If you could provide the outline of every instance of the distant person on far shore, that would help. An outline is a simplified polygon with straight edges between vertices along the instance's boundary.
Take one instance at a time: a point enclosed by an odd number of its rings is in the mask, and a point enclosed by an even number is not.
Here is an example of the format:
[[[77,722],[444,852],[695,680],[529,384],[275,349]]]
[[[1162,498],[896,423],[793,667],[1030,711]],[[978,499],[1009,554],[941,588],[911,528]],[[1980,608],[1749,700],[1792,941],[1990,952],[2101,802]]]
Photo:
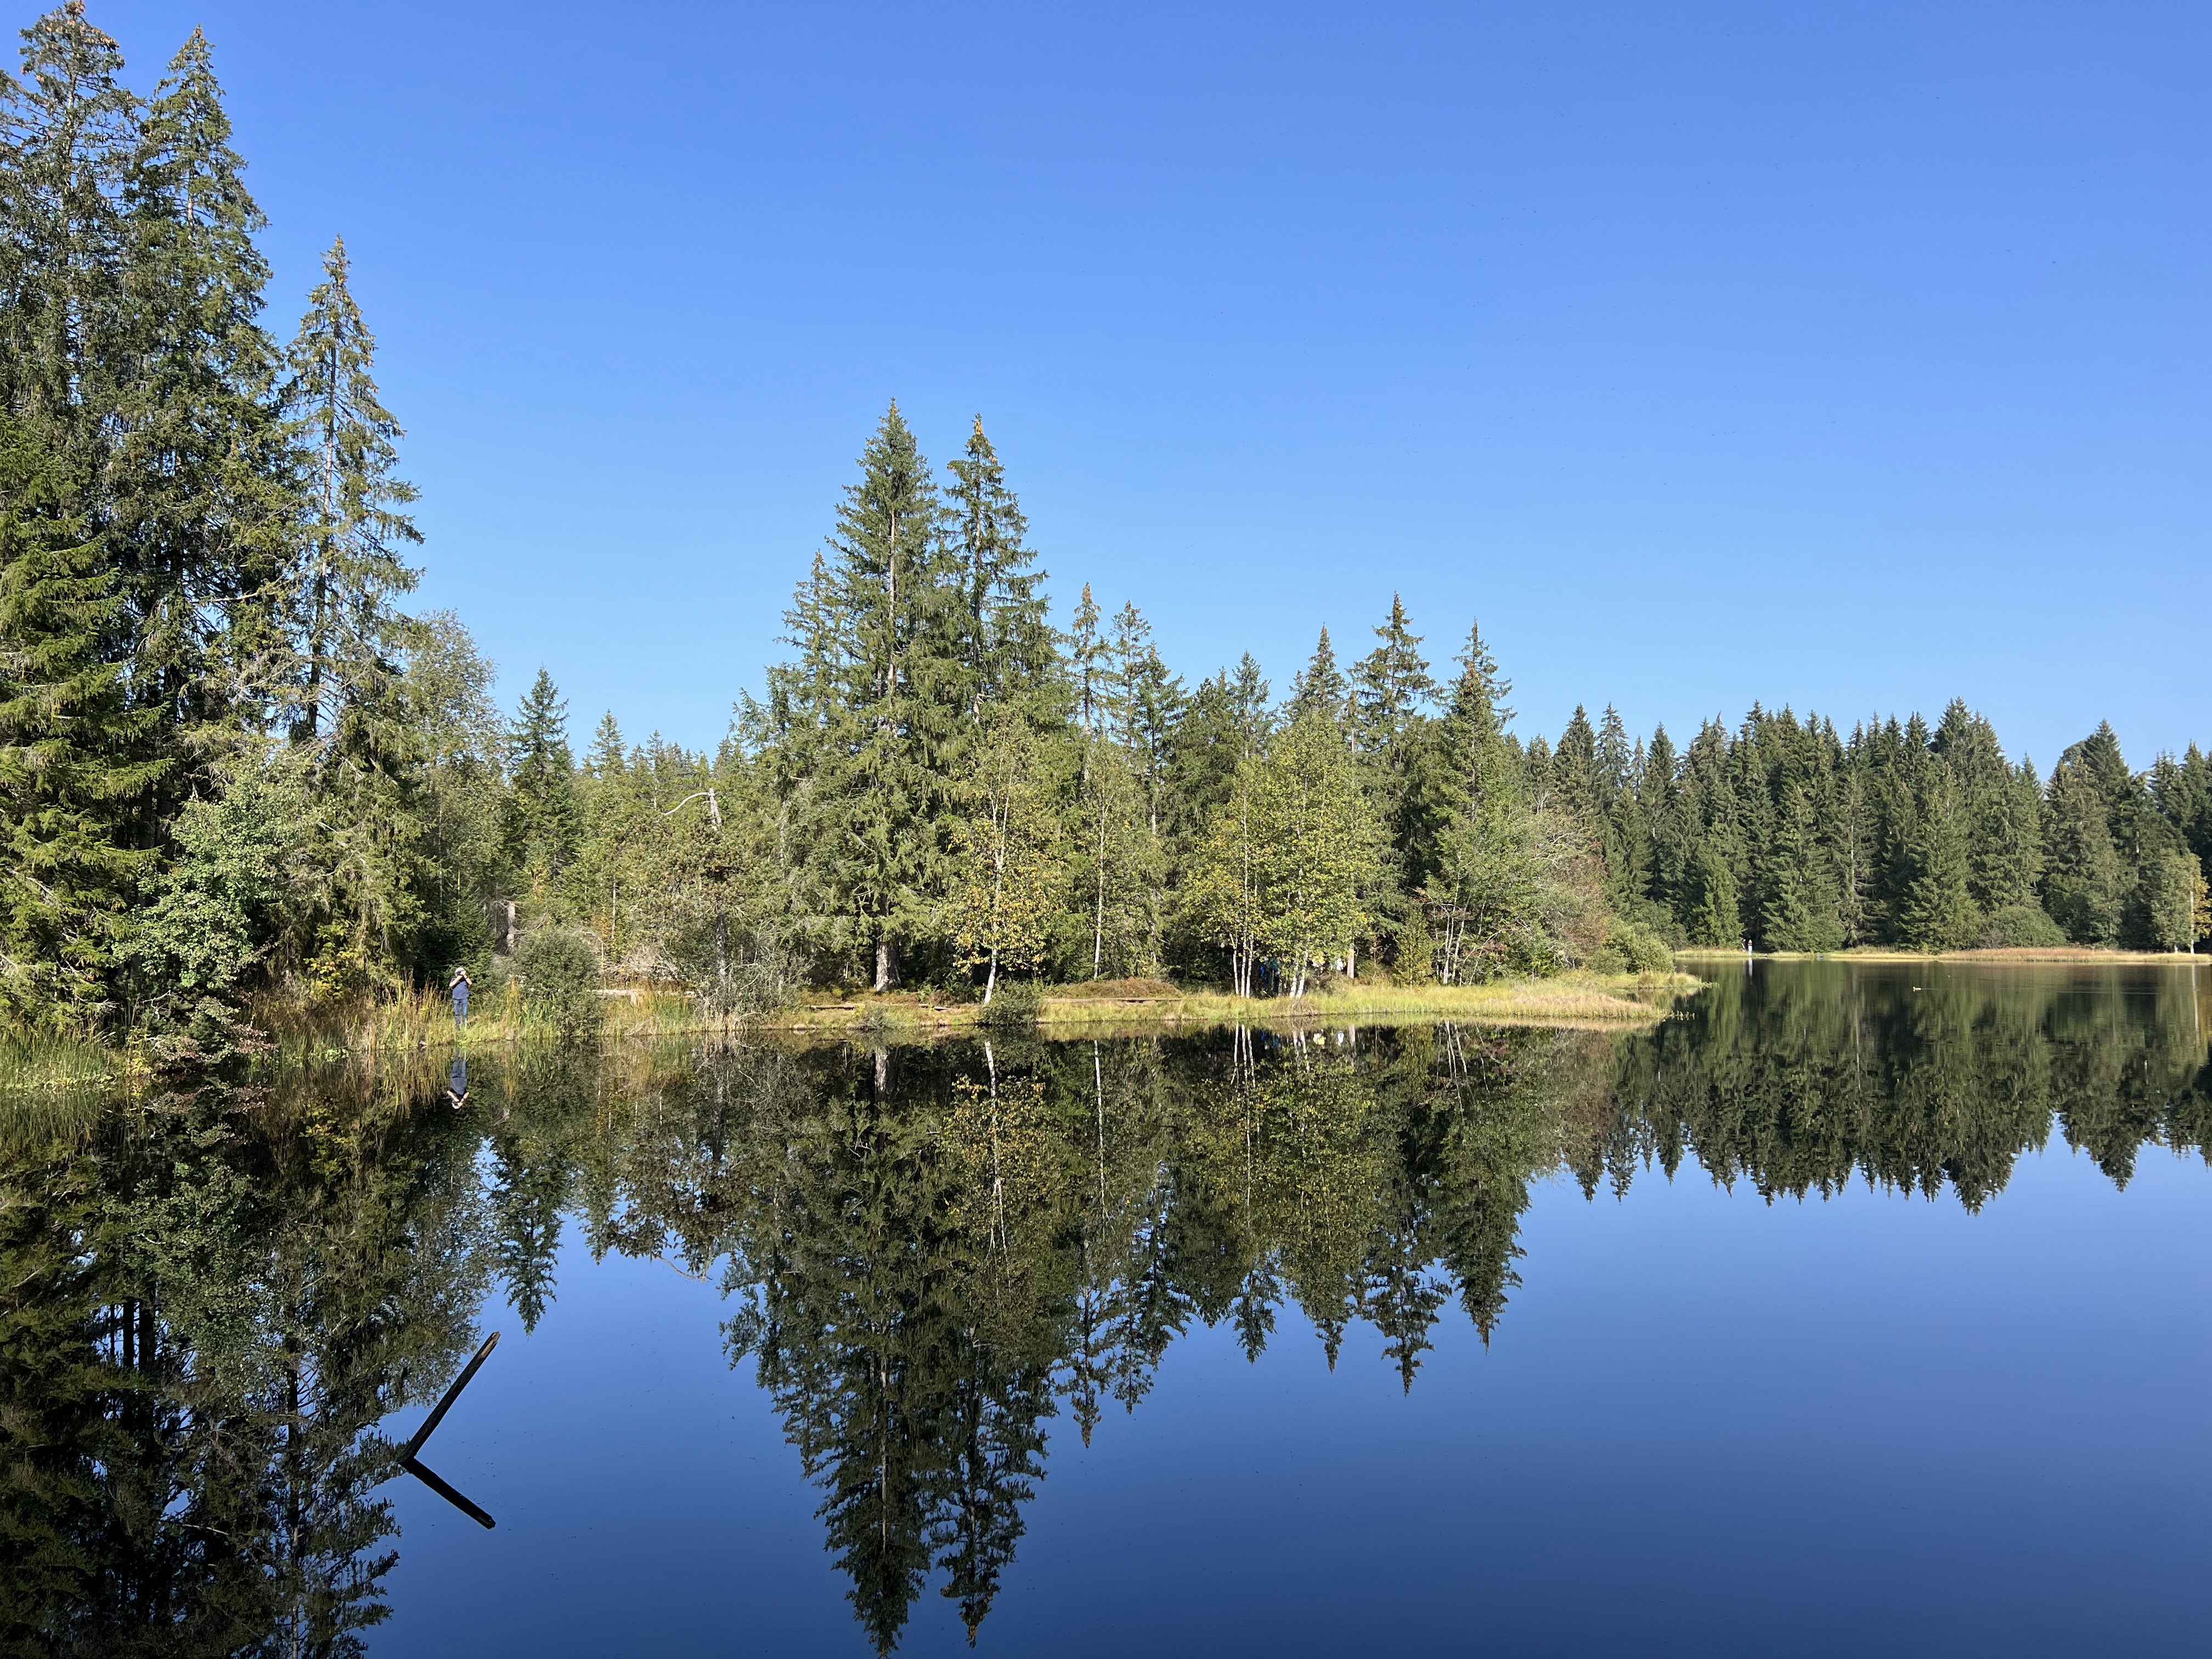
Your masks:
[[[472,981],[465,966],[456,968],[449,988],[457,1031],[465,1031],[469,1000]]]

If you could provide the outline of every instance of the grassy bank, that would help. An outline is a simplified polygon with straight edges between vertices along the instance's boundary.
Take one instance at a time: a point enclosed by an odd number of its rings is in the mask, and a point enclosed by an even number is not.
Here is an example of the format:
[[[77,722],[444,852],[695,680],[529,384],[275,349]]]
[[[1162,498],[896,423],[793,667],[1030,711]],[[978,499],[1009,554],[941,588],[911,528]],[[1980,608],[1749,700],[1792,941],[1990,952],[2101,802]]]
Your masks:
[[[1188,992],[1155,981],[1048,988],[1036,1008],[1036,1029],[1056,1036],[1355,1021],[1371,1024],[1449,1019],[1482,1023],[1612,1028],[1662,1018],[1674,997],[1698,988],[1698,981],[1678,975],[1664,976],[1570,976],[1454,987],[1404,987],[1338,981],[1322,993],[1300,998],[1238,998],[1212,991]],[[919,1037],[988,1028],[987,1011],[976,1002],[943,1002],[923,995],[890,994],[811,1001],[747,1024],[745,1030]]]
[[[513,983],[473,999],[466,1033],[457,1033],[449,999],[441,992],[424,991],[328,1010],[316,1010],[289,1000],[257,1003],[249,1012],[250,1023],[270,1040],[273,1052],[267,1057],[281,1064],[330,1060],[345,1054],[504,1045],[557,1038],[555,1030],[526,1005]],[[601,993],[606,1038],[618,1040],[692,1036],[736,1030],[736,1024],[713,1017],[688,993],[661,988],[624,988]]]
[[[1929,961],[2005,964],[2056,963],[2096,965],[2143,963],[2187,966],[2212,964],[2212,957],[2179,952],[2150,952],[2086,946],[2005,947],[1934,952],[1917,951],[1889,947],[1861,947],[1820,954],[1784,951],[1755,953],[1757,960],[1884,963],[1925,963]],[[1723,948],[1684,947],[1673,952],[1678,959],[1708,962],[1744,959],[1744,951]]]
[[[1021,992],[1038,1031],[1056,1036],[1354,1023],[1378,1024],[1441,1021],[1612,1029],[1660,1019],[1674,1000],[1702,984],[1690,975],[1574,975],[1456,987],[1401,987],[1371,981],[1332,981],[1305,998],[1242,998],[1149,980],[1045,988],[1040,998]],[[509,989],[476,1000],[465,1033],[457,1033],[447,999],[432,992],[321,1010],[272,1000],[249,1011],[261,1041],[245,1052],[250,1075],[264,1081],[356,1066],[415,1067],[452,1054],[553,1046],[560,1038]],[[604,1042],[616,1049],[667,1041],[780,1034],[818,1038],[919,1041],[992,1029],[991,1014],[1026,1027],[1011,1006],[988,1011],[975,1000],[951,1000],[928,992],[812,997],[783,1010],[744,1020],[716,1018],[689,994],[665,988],[603,991]],[[0,1115],[28,1121],[143,1089],[167,1077],[149,1053],[24,1037],[0,1038]]]

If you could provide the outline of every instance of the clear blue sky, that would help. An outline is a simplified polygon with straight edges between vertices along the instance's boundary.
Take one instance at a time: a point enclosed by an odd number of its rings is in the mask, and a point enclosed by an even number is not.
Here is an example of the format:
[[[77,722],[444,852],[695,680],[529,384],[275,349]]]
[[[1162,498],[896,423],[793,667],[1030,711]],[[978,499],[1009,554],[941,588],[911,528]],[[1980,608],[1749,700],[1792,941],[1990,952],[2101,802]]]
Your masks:
[[[499,665],[510,701],[542,661],[569,696],[579,738],[611,707],[629,732],[710,744],[775,652],[780,615],[872,424],[896,396],[940,462],[980,410],[1009,465],[1063,608],[1086,579],[1109,608],[1133,598],[1192,680],[1250,647],[1283,688],[1324,623],[1350,655],[1399,591],[1441,660],[1476,615],[1512,679],[1523,733],[1556,731],[1578,701],[1677,732],[1759,699],[1849,717],[1968,699],[2039,763],[2108,716],[2136,763],[2212,733],[2208,359],[2212,14],[2201,5],[716,6],[91,3],[144,86],[195,21],[212,39],[278,267],[271,322],[289,336],[321,246],[347,236],[428,535],[424,602],[459,609]]]

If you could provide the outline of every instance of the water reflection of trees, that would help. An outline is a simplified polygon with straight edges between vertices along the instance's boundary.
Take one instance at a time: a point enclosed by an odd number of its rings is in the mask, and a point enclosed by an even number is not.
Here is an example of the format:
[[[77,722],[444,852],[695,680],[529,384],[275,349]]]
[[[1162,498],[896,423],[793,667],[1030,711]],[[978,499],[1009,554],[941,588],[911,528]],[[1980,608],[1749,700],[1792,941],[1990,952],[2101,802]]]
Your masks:
[[[390,1508],[374,1491],[391,1472],[391,1446],[374,1431],[385,1414],[436,1388],[465,1350],[483,1282],[471,1244],[479,1223],[469,1137],[418,1124],[406,1097],[371,1098],[341,1110],[258,1106],[214,1092],[106,1114],[83,1135],[0,1149],[0,1640],[11,1653],[345,1655],[383,1614],[379,1582],[392,1564]]]
[[[110,1110],[74,1140],[47,1136],[6,1152],[0,1224],[2,1629],[25,1652],[357,1652],[392,1560],[386,1413],[434,1395],[472,1346],[488,1290],[530,1322],[557,1316],[556,1252],[568,1227],[594,1252],[661,1256],[724,1287],[732,1361],[752,1367],[822,1499],[820,1518],[867,1637],[887,1650],[933,1579],[973,1632],[988,1614],[1063,1411],[1084,1441],[1143,1402],[1168,1349],[1194,1326],[1222,1327],[1255,1359],[1286,1324],[1310,1325],[1329,1365],[1362,1321],[1407,1389],[1455,1304],[1487,1342],[1516,1286],[1517,1231],[1534,1182],[1565,1169],[1590,1194],[1688,1163],[1766,1194],[1830,1193],[1855,1179],[1982,1206],[2055,1128],[2122,1182],[2144,1146],[2206,1146],[2206,1048],[2180,982],[1815,969],[1723,982],[1651,1031],[1626,1036],[1438,1030],[795,1053],[769,1049],[478,1066],[475,1089],[372,1078]]]
[[[1671,1176],[1688,1155],[1720,1182],[1747,1181],[1764,1195],[1828,1194],[1855,1180],[1936,1197],[1948,1188],[1972,1211],[2002,1190],[2020,1155],[2045,1146],[2053,1129],[2124,1185],[2145,1146],[2202,1153],[2212,1139],[2212,1080],[2194,975],[2166,968],[2033,973],[1943,966],[1813,963],[1784,973],[1723,978],[1655,1031],[1617,1045],[1605,1111],[1579,1134],[1570,1162],[1587,1192],[1607,1181],[1623,1189],[1637,1168],[1657,1166]]]
[[[1578,1034],[1419,1032],[1061,1045],[997,1042],[949,1049],[823,1054],[734,1054],[707,1060],[693,1085],[632,1102],[605,1173],[584,1182],[608,1206],[592,1224],[610,1245],[720,1274],[733,1306],[727,1329],[733,1359],[750,1358],[823,1501],[820,1516],[864,1629],[888,1650],[933,1573],[972,1632],[988,1613],[1044,1463],[1047,1422],[1065,1407],[1087,1443],[1111,1405],[1136,1409],[1170,1345],[1194,1323],[1227,1324],[1256,1359],[1287,1302],[1307,1316],[1332,1365],[1349,1324],[1370,1320],[1408,1388],[1455,1293],[1487,1335],[1513,1283],[1514,1233],[1532,1178],[1557,1161],[1565,1097],[1603,1085],[1604,1042]]]

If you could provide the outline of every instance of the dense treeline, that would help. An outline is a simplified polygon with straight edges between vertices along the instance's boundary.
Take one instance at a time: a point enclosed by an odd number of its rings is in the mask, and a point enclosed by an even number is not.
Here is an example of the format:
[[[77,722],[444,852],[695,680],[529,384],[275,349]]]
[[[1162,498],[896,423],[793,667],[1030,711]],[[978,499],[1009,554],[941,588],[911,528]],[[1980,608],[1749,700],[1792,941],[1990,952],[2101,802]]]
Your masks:
[[[1806,949],[2059,940],[2180,949],[2206,932],[2202,865],[2212,853],[2212,771],[2198,750],[2135,775],[2102,727],[2040,780],[1970,713],[1855,730],[1756,711],[1740,730],[1632,744],[1616,717],[1522,745],[1511,732],[1508,685],[1476,629],[1439,665],[1395,599],[1369,650],[1340,665],[1328,632],[1279,702],[1250,657],[1193,685],[1168,668],[1133,605],[1109,617],[1086,586],[1060,630],[1018,502],[981,422],[940,475],[894,406],[874,434],[786,619],[788,651],[713,756],[628,740],[609,717],[578,762],[558,689],[543,670],[510,720],[489,700],[492,670],[455,617],[406,611],[417,534],[343,242],[334,243],[289,347],[263,326],[268,269],[205,40],[195,33],[146,99],[124,87],[119,51],[73,0],[24,31],[23,71],[0,86],[0,992],[13,1024],[152,1034],[183,1056],[224,1053],[265,1006],[327,1007],[490,969],[533,929],[619,974],[685,983],[724,1012],[777,1000],[804,983],[968,986],[988,1000],[1005,977],[1105,980],[1176,975],[1256,992],[1303,989],[1316,971],[1453,982],[1507,974],[1663,966],[1668,941]]]
[[[933,1579],[973,1632],[989,1613],[1059,1433],[1101,1434],[1144,1406],[1169,1349],[1198,1328],[1226,1328],[1249,1358],[1296,1339],[1318,1364],[1375,1353],[1409,1391],[1449,1326],[1510,1342],[1524,1218],[1545,1176],[1565,1168],[1591,1196],[1657,1169],[1798,1196],[1858,1182],[1988,1204],[2023,1156],[2060,1135],[2124,1184],[2147,1147],[2200,1156],[2212,1142],[2212,1087],[2193,986],[2155,967],[2081,976],[1826,964],[1723,976],[1662,1024],[1629,1034],[1426,1028],[1048,1044],[1029,1035],[929,1048],[525,1049],[448,1071],[383,1065],[245,1093],[214,1087],[0,1137],[0,1391],[9,1453],[0,1475],[0,1651],[356,1652],[392,1560],[386,1413],[437,1396],[504,1297],[527,1330],[557,1312],[564,1229],[599,1255],[662,1258],[722,1289],[732,1363],[755,1370],[822,1502],[818,1513],[864,1628],[888,1650]]]
[[[1955,701],[1932,730],[1922,718],[1864,721],[1843,738],[1832,720],[1753,708],[1735,732],[1710,720],[1679,754],[1663,727],[1633,745],[1611,708],[1595,730],[1580,708],[1553,748],[1539,738],[1525,756],[1530,793],[1554,801],[1601,837],[1608,898],[1676,942],[1819,952],[1872,944],[1932,950],[2074,944],[2177,951],[2212,933],[2204,872],[2212,856],[2212,762],[2193,744],[2181,760],[2162,755],[2147,773],[2131,771],[2109,724],[2066,749],[2046,779],[2028,761],[2009,762],[1988,721]]]

